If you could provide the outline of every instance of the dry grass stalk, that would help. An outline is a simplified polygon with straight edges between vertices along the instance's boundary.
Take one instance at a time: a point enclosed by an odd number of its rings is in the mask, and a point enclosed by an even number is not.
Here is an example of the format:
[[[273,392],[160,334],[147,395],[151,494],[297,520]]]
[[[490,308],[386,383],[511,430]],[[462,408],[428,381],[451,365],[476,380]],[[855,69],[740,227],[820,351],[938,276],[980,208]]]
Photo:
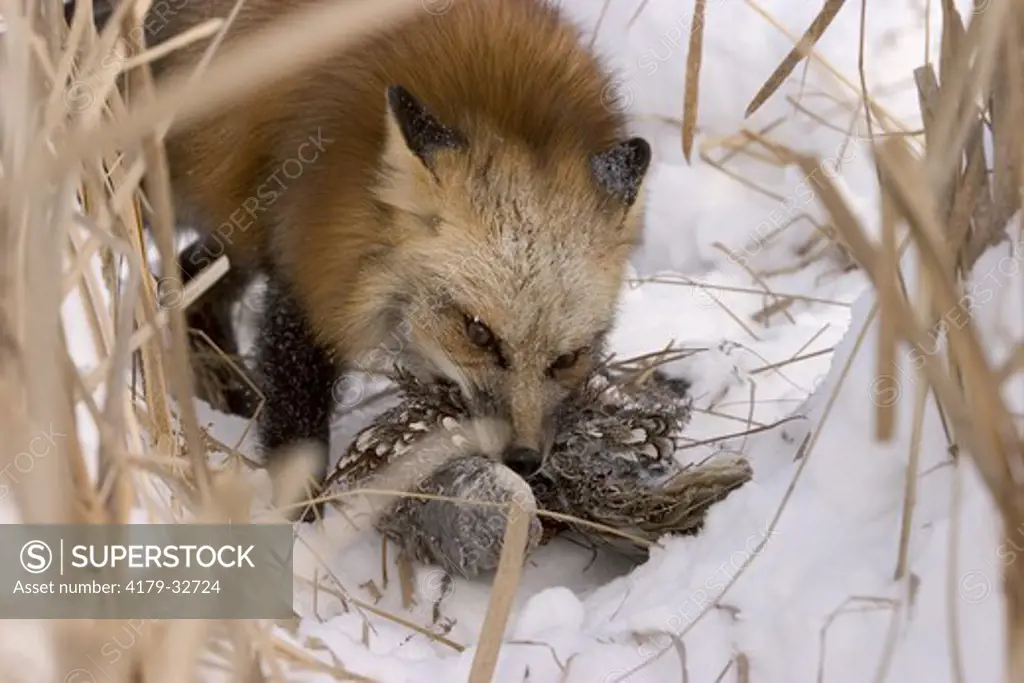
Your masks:
[[[0,215],[0,247],[3,253],[0,269],[0,309],[4,354],[5,434],[5,466],[13,465],[13,459],[37,433],[50,428],[61,434],[74,434],[75,428],[70,389],[59,345],[61,338],[56,313],[63,295],[60,279],[51,275],[61,271],[61,251],[53,246],[63,243],[60,227],[70,214],[67,191],[75,179],[65,178],[33,193],[12,198]],[[0,3],[0,9],[10,28],[1,45],[2,75],[5,88],[2,129],[2,171],[7,183],[36,152],[33,143],[45,137],[32,108],[44,89],[32,40],[32,17],[22,16],[14,2]],[[73,492],[68,464],[77,453],[65,438],[53,442],[54,458],[36,459],[31,468],[38,475],[26,479],[26,486],[15,495],[26,522],[59,522],[71,519]],[[14,93],[25,93],[23,98],[14,97]]]
[[[469,683],[489,683],[493,678],[511,609],[522,572],[531,516],[535,510],[528,509],[517,502],[509,503],[507,517],[508,521],[502,543],[502,550],[477,648],[470,670]]]
[[[688,163],[690,159],[696,126],[698,107],[700,72],[702,57],[703,35],[706,12],[706,0],[694,0],[694,18],[690,33],[690,37],[687,57],[682,134],[683,153]]]
[[[891,201],[887,195],[883,195],[881,204],[882,242],[877,263],[879,281],[886,284],[880,289],[890,289],[899,286],[896,276],[902,251],[897,248],[897,216]],[[878,353],[876,367],[879,377],[887,376],[896,361],[896,339],[895,318],[897,311],[891,309],[892,299],[884,296],[880,301],[880,317],[878,333]],[[896,425],[895,404],[882,401],[876,404],[876,439],[880,441],[891,440]]]
[[[195,411],[193,381],[188,358],[188,336],[183,308],[175,306],[170,309],[170,324],[171,340],[168,357],[172,390],[178,406],[179,418],[183,422],[187,451],[202,503],[207,506],[211,501],[211,477]],[[154,206],[151,222],[159,249],[162,280],[171,278],[177,255],[174,246],[175,218],[168,168],[160,134],[155,130],[143,137],[142,154],[148,173],[151,195],[150,200]],[[127,87],[141,96],[144,101],[153,101],[155,89],[151,72],[147,65],[128,71]],[[124,17],[122,28],[124,35],[143,35],[143,17],[140,13],[136,18]],[[128,40],[129,59],[140,50],[135,41]],[[115,14],[130,4],[124,3],[115,8]]]
[[[749,117],[778,89],[795,68],[807,55],[824,33],[844,4],[845,0],[826,0],[822,9],[815,18],[798,44],[794,46],[761,88],[755,95],[745,111],[745,115]]]

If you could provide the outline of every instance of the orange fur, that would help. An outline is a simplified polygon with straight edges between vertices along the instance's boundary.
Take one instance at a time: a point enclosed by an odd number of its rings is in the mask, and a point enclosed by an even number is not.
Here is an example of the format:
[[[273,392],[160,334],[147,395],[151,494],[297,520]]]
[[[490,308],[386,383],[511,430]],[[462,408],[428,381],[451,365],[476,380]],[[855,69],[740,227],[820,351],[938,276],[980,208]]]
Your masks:
[[[595,181],[590,158],[627,138],[624,118],[603,103],[611,79],[597,59],[582,47],[577,29],[541,0],[457,0],[449,11],[436,17],[425,12],[338,55],[325,55],[323,63],[168,139],[167,145],[175,191],[182,208],[201,217],[203,231],[218,236],[236,266],[250,271],[269,267],[290,282],[320,341],[343,360],[397,355],[462,383],[468,393],[486,393],[510,417],[516,444],[542,450],[550,433],[550,415],[559,401],[583,378],[600,350],[601,336],[611,325],[627,259],[640,237],[643,197],[626,203]],[[466,138],[466,148],[437,150],[428,167],[408,144],[384,94],[389,86],[401,85],[440,121]],[[165,19],[156,36],[164,39],[206,18],[226,15],[234,0],[192,1]],[[249,0],[228,40],[251,31],[307,0]],[[494,349],[480,349],[468,339],[465,316],[478,316],[498,341]],[[206,46],[199,44],[162,60],[159,71],[191,64]],[[583,348],[575,364],[552,368],[555,359]],[[302,172],[283,183],[284,166]]]

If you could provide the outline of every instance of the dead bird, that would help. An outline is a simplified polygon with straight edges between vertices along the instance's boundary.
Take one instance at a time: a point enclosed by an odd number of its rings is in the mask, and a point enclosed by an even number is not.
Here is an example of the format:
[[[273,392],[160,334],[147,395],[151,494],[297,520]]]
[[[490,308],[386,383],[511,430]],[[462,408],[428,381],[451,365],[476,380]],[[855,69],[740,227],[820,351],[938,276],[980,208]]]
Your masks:
[[[681,465],[675,457],[681,434],[691,418],[692,400],[685,384],[656,372],[640,385],[603,369],[592,374],[558,411],[553,448],[542,469],[525,478],[487,456],[459,450],[468,442],[460,426],[468,411],[458,386],[444,382],[424,383],[405,373],[394,376],[404,398],[400,404],[382,414],[358,435],[328,480],[328,489],[354,489],[379,469],[413,451],[421,437],[441,430],[450,434],[454,457],[424,477],[414,489],[414,493],[466,500],[477,504],[403,496],[375,522],[378,530],[416,560],[440,566],[449,573],[470,578],[497,567],[506,521],[505,504],[518,501],[512,510],[537,509],[558,513],[562,520],[533,514],[527,552],[554,534],[570,529],[643,561],[649,546],[666,534],[693,534],[699,532],[709,507],[751,479],[752,469],[744,458],[732,458],[694,466]]]

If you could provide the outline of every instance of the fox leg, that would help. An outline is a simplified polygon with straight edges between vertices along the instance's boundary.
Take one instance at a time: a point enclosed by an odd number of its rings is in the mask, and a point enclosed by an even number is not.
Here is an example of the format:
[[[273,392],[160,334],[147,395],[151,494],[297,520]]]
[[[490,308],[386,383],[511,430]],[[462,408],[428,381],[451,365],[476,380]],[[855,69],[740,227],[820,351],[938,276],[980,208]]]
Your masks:
[[[274,470],[283,465],[292,447],[304,444],[312,447],[317,457],[313,482],[306,492],[313,498],[320,490],[327,472],[334,385],[341,374],[326,349],[316,342],[303,313],[282,282],[272,278],[268,283],[257,344],[256,367],[266,402],[258,421],[258,440],[266,455],[268,469]],[[319,503],[306,508],[301,515],[302,521],[312,521],[321,513],[323,505]]]
[[[258,398],[249,386],[237,373],[246,371],[245,363],[239,354],[237,340],[232,321],[232,306],[240,300],[252,278],[251,274],[233,262],[230,269],[186,311],[186,321],[190,330],[189,339],[197,396],[222,412],[251,419],[258,405]],[[194,279],[223,252],[223,245],[213,243],[214,237],[204,236],[183,251],[178,260],[183,279],[186,284]],[[217,348],[234,363],[235,369],[218,353]]]

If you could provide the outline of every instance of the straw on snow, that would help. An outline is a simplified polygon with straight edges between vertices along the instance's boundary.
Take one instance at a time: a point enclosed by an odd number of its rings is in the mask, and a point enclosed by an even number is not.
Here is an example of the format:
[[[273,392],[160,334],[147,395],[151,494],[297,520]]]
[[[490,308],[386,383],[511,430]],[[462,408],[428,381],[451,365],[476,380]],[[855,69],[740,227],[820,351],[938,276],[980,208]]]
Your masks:
[[[65,34],[56,2],[28,3],[38,14],[26,18],[23,3],[0,0],[8,30],[0,39],[3,90],[0,169],[0,427],[4,467],[41,428],[68,434],[12,492],[24,521],[124,522],[133,503],[170,513],[154,496],[157,478],[188,504],[173,516],[207,521],[248,514],[248,492],[227,472],[206,464],[182,357],[182,309],[160,310],[140,235],[142,199],[137,187],[144,168],[159,172],[169,103],[190,118],[224,105],[271,77],[284,77],[309,65],[328,44],[354,37],[419,5],[418,0],[340,3],[324,14],[277,27],[235,49],[231,58],[213,60],[203,80],[188,83],[188,76],[153,92],[145,66],[152,56],[134,52],[131,40],[115,46],[114,35],[139,35],[140,19],[125,3],[102,40],[89,22],[90,3],[83,1],[62,53]],[[966,30],[950,3],[942,2],[944,50],[937,76],[927,68],[917,73],[929,153],[918,160],[903,139],[882,136],[908,132],[867,96],[861,98],[881,141],[877,154],[883,182],[885,242],[873,245],[825,178],[817,188],[837,230],[820,234],[839,251],[818,250],[814,257],[849,253],[877,286],[884,339],[879,354],[890,358],[897,340],[920,341],[945,307],[955,303],[964,271],[999,234],[1020,204],[1024,118],[1024,62],[1021,58],[1024,10],[1009,0],[990,0]],[[1021,367],[1019,352],[1009,367],[989,368],[971,323],[951,336],[948,357],[933,356],[922,370],[951,425],[952,444],[976,460],[1008,527],[1024,522],[1024,502],[1013,474],[1020,469],[1021,438],[997,389]],[[324,670],[325,665],[272,638],[267,623],[169,622],[145,630],[132,654],[105,672],[114,680],[193,680],[207,650],[246,676],[260,665],[278,679],[290,666]],[[472,675],[474,683],[489,680],[521,565],[518,537],[526,529],[510,528]],[[734,154],[755,155],[754,146],[770,151],[762,163],[795,163],[809,173],[818,162],[772,144],[769,129],[700,144],[700,157],[723,171]],[[58,658],[53,677],[60,679],[125,624],[56,623],[52,636]],[[101,368],[76,368],[57,312],[69,291],[81,294]],[[1005,578],[1009,607],[1011,681],[1024,678],[1024,570],[1010,568]],[[928,299],[908,301],[898,287],[897,236],[920,251]],[[805,54],[834,72],[812,49],[841,3],[829,2],[805,40],[751,104],[763,102]],[[93,483],[76,425],[75,404],[83,405],[101,435],[101,481]],[[683,137],[688,153],[694,134],[700,54],[689,55]],[[165,255],[171,219],[164,180],[156,184],[154,224]],[[68,111],[67,83],[88,77],[96,100],[84,111]],[[148,392],[116,390],[136,348]],[[183,462],[176,474],[138,466],[138,461],[166,457]],[[785,299],[760,280],[768,274],[752,273],[771,302],[765,314],[784,311]],[[136,101],[124,102],[115,85],[121,69],[128,70]],[[117,287],[118,259],[127,259],[137,288]],[[889,434],[896,415],[879,408],[880,437]],[[116,70],[96,68],[114,48],[123,51]],[[989,165],[980,138],[990,128],[996,157]],[[84,216],[73,219],[74,190],[83,192]],[[904,528],[913,512],[912,475],[908,480]],[[290,474],[295,490],[306,471],[300,457]],[[695,0],[695,14],[714,22],[714,10]],[[107,387],[107,401],[98,405],[90,395],[100,385]],[[222,26],[212,24],[179,42],[199,39]],[[752,0],[747,4],[780,30],[778,23]],[[178,345],[163,344],[168,318]],[[216,278],[215,273],[188,293],[196,296]],[[99,255],[103,267],[99,280],[89,264]],[[905,568],[906,538],[894,566]],[[338,667],[326,667],[335,677],[352,676]],[[380,488],[402,489],[384,477]],[[840,78],[858,98],[861,88]],[[689,45],[700,50],[699,31]],[[921,400],[913,418],[919,428]]]

